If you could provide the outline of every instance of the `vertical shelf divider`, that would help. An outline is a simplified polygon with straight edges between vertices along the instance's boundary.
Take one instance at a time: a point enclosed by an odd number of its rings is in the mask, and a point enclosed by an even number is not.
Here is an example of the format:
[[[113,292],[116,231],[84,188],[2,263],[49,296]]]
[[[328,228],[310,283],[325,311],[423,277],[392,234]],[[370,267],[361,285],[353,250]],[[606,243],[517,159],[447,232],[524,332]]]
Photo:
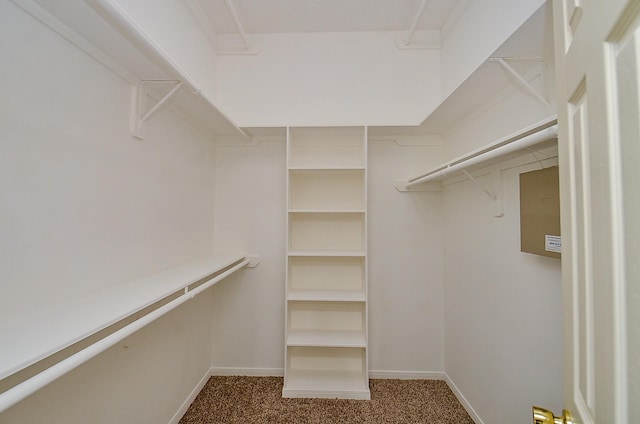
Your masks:
[[[285,378],[282,397],[362,399],[370,399],[368,374],[367,235],[367,127],[305,127],[301,128],[287,128],[287,232],[285,310]]]

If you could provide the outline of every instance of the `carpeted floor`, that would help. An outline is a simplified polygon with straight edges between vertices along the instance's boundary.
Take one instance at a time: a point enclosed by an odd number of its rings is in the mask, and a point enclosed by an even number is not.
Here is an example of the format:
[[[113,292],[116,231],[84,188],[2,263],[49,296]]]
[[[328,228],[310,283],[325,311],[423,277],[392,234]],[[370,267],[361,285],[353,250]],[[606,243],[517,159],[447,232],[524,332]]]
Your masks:
[[[183,424],[218,423],[293,423],[316,424],[369,423],[384,424],[391,423],[414,424],[474,424],[472,420],[444,381],[432,380],[370,380],[371,400],[283,399],[281,395],[283,379],[278,377],[239,377],[213,376],[206,384],[179,423]]]

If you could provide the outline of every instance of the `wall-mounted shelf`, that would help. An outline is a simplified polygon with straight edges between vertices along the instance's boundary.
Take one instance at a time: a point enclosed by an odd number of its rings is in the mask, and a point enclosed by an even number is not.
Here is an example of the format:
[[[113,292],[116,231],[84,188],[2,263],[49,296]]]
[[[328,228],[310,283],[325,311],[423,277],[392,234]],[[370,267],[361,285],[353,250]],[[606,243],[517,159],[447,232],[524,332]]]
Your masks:
[[[529,19],[501,46],[484,62],[454,91],[447,96],[435,109],[430,111],[422,123],[412,127],[369,127],[369,136],[444,134],[460,120],[480,109],[496,97],[515,90],[523,90],[536,102],[541,102],[549,108],[549,115],[552,108],[538,86],[541,85],[539,80],[544,74],[546,61],[553,60],[553,44],[550,35],[553,31],[549,9],[544,5]],[[507,70],[499,59],[503,60],[512,70]]]
[[[0,340],[2,344],[0,351],[0,412],[94,356],[208,288],[241,268],[257,266],[257,257],[221,256],[205,258],[137,280],[113,286],[90,295],[79,297],[43,311],[26,310],[22,316],[4,316],[0,309]]]
[[[179,88],[167,100],[166,104],[180,113],[197,126],[203,129],[212,136],[240,136],[248,140],[247,135],[239,128],[209,99],[202,94],[200,89],[133,21],[122,9],[111,0],[72,1],[12,0],[17,5],[82,50],[125,79],[136,88],[141,81],[163,81],[180,83]],[[150,88],[147,93],[156,101],[161,100],[166,93]],[[140,120],[132,124],[133,134],[140,139],[143,134]],[[146,113],[139,114],[137,107],[132,107],[132,122]]]

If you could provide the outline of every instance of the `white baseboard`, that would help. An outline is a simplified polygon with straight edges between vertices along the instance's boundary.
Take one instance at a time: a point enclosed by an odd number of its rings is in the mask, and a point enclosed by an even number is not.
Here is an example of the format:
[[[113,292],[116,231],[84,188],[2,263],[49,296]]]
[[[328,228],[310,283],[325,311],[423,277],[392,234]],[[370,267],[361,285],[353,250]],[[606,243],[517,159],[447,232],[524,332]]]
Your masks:
[[[369,370],[369,378],[376,379],[396,379],[409,380],[413,379],[436,380],[445,380],[445,372],[436,372],[414,371],[393,371],[373,370]]]
[[[212,367],[210,371],[211,375],[216,376],[251,376],[266,377],[270,376],[283,377],[284,375],[284,370],[281,368],[242,368],[220,367]]]
[[[200,392],[211,376],[255,376],[262,377],[271,376],[282,377],[284,374],[284,369],[280,368],[243,368],[221,367],[213,367],[205,373],[205,374],[174,416],[169,424],[177,424]],[[371,379],[402,379],[407,380],[414,379],[437,380],[444,380],[476,424],[484,424],[484,423],[450,377],[444,372],[406,371],[394,371],[372,370],[368,372]]]
[[[169,424],[178,424],[180,420],[186,412],[197,396],[203,388],[209,379],[211,375],[211,370],[208,370],[198,383],[196,387],[192,391],[171,420]]]
[[[445,373],[445,380],[452,391],[459,401],[476,424],[484,424],[484,423],[476,412],[470,404],[466,399],[450,377]]]
[[[416,379],[439,380],[445,380],[445,373],[441,372],[409,371],[391,371],[371,370],[368,377],[375,379]],[[280,377],[284,376],[284,370],[281,368],[248,368],[226,367],[213,367],[211,370],[211,375],[228,376],[275,376]]]

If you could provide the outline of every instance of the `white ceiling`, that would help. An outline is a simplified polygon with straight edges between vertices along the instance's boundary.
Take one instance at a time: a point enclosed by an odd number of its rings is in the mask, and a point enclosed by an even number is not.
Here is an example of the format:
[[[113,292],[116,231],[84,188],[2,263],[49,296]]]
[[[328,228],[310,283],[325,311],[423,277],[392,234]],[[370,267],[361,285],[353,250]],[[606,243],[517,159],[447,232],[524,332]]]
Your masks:
[[[307,32],[346,32],[369,31],[409,31],[423,0],[230,0],[246,33],[284,33]],[[465,0],[428,0],[416,30],[439,30],[443,28],[459,2]],[[224,0],[197,0],[202,10],[213,24],[218,34],[233,34],[237,32],[230,14]]]

